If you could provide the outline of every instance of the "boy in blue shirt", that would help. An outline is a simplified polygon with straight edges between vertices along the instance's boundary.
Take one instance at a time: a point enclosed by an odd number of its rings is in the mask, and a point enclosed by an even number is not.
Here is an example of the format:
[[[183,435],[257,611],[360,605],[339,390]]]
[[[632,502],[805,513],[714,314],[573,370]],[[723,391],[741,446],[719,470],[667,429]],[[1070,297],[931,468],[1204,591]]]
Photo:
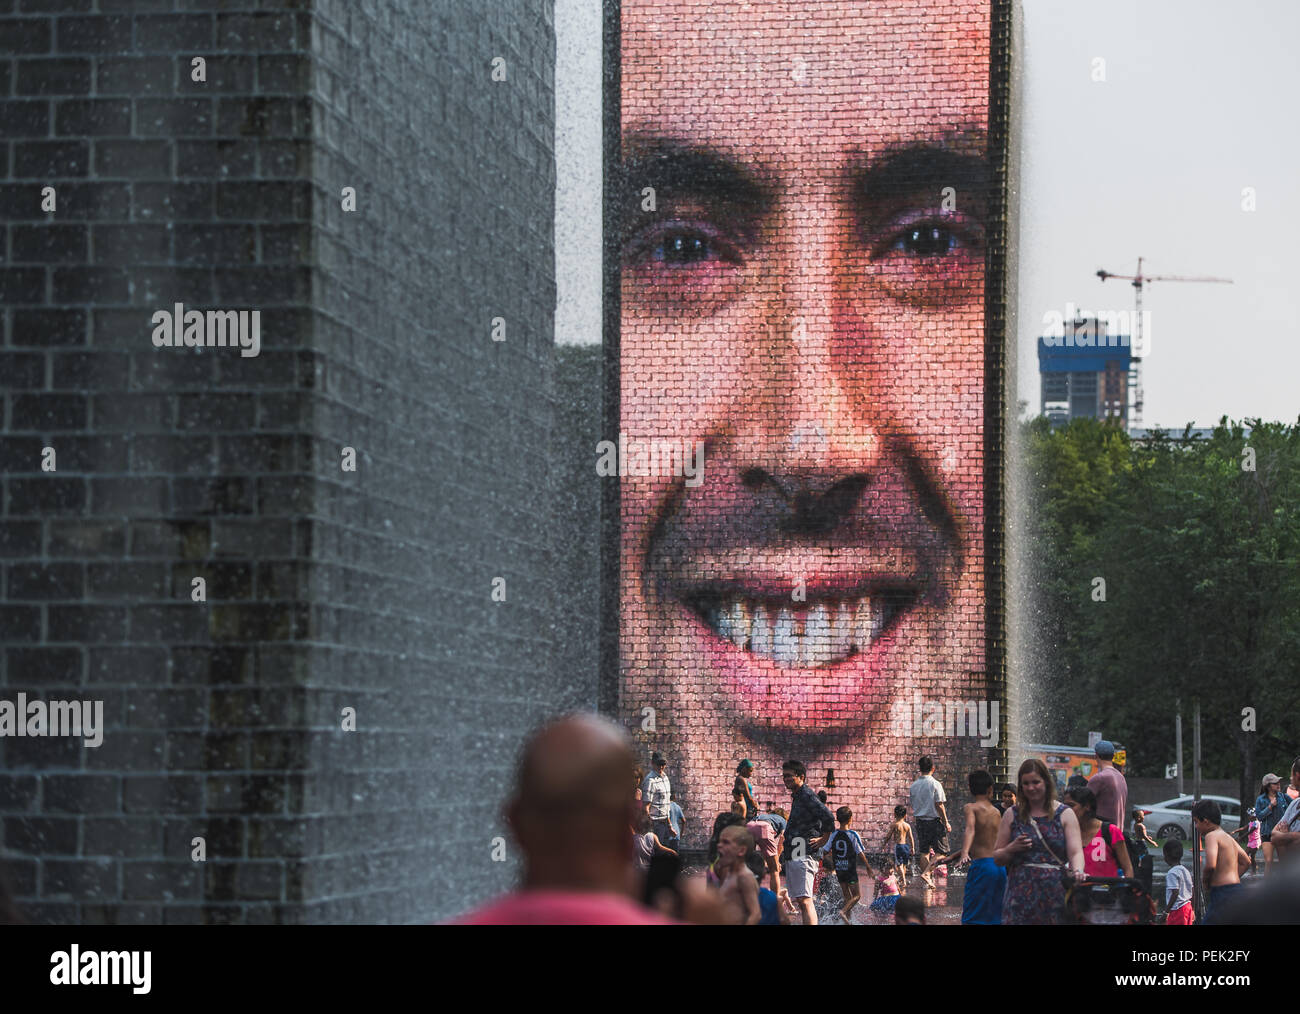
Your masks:
[[[851,829],[853,814],[848,806],[840,806],[835,813],[840,827],[832,832],[822,849],[823,855],[830,855],[846,902],[839,914],[848,922],[851,911],[861,898],[857,867],[857,859],[860,854],[866,864],[869,877],[875,875],[869,863],[863,842],[857,832]]]

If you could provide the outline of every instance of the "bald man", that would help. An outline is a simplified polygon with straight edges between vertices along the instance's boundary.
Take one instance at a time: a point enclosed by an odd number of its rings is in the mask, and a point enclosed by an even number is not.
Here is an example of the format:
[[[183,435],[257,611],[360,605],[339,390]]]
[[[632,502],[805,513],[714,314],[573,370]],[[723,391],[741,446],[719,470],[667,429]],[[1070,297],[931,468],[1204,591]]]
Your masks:
[[[635,902],[629,894],[632,847],[631,826],[637,815],[633,778],[635,759],[626,735],[616,725],[594,715],[574,715],[543,726],[525,745],[518,770],[515,794],[506,806],[505,817],[524,855],[524,875],[520,889],[456,920],[463,924],[664,924],[674,922]]]

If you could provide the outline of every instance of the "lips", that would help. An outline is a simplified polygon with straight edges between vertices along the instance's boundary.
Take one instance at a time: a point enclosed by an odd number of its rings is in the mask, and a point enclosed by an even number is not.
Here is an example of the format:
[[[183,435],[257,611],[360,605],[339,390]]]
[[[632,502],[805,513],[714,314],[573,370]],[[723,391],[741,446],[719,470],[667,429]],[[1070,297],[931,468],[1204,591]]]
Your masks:
[[[699,690],[743,728],[810,736],[843,736],[863,727],[903,680],[915,677],[919,657],[933,649],[934,621],[945,610],[962,568],[955,523],[946,503],[911,458],[887,453],[872,476],[768,472],[733,461],[715,445],[707,480],[696,490],[678,487],[665,494],[652,523],[641,529],[645,541],[631,551],[642,558],[641,585],[651,621],[642,629],[658,647],[654,651],[688,698]],[[624,614],[632,624],[642,623],[634,607]]]
[[[908,620],[937,597],[927,557],[914,546],[808,547],[802,540],[788,539],[760,548],[719,548],[675,559],[672,578],[654,584],[669,623],[667,634],[679,644],[695,642],[685,656],[705,660],[720,699],[747,726],[784,729],[802,734],[838,734],[860,726],[883,700],[906,658],[898,648],[920,632]]]

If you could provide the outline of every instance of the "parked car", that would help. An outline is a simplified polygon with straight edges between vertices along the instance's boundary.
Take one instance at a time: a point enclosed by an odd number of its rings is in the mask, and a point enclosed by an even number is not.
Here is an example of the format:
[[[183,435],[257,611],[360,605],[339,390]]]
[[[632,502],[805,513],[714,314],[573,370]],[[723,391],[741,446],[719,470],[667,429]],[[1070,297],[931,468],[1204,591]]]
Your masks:
[[[1149,833],[1156,839],[1174,838],[1185,841],[1190,838],[1192,831],[1191,809],[1194,802],[1193,795],[1185,795],[1156,803],[1138,804],[1132,807],[1149,811],[1145,821]],[[1202,795],[1202,799],[1216,801],[1222,813],[1221,827],[1230,832],[1239,829],[1241,812],[1239,800],[1217,795]]]

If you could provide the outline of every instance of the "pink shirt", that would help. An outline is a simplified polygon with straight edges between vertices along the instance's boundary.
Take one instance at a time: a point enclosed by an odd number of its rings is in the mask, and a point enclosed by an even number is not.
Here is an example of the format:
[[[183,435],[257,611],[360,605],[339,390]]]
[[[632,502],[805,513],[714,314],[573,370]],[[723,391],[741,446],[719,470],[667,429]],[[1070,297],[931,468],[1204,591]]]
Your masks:
[[[601,892],[546,890],[522,890],[502,897],[453,921],[460,925],[673,925],[678,923],[621,895]]]
[[[1083,848],[1085,873],[1090,876],[1113,878],[1119,875],[1118,861],[1114,848],[1116,844],[1123,842],[1123,833],[1117,825],[1111,823],[1109,848],[1103,840],[1100,830]]]

